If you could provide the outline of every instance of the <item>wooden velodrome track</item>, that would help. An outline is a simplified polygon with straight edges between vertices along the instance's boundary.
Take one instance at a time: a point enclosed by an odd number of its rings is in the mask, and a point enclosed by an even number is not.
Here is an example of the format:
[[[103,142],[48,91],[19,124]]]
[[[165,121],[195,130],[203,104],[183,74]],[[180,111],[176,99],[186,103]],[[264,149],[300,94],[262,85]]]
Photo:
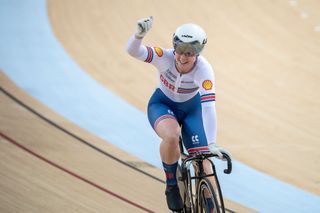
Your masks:
[[[153,15],[155,19],[153,28],[144,41],[146,44],[165,47],[170,47],[172,33],[179,24],[192,21],[204,27],[207,32],[209,41],[204,54],[213,65],[216,73],[218,101],[217,106],[219,121],[218,143],[230,150],[234,158],[256,169],[315,194],[320,195],[319,139],[320,135],[320,96],[319,91],[320,69],[320,34],[313,30],[320,18],[319,2],[315,0],[293,6],[287,1],[243,1],[239,3],[232,1],[208,1],[193,6],[191,1],[176,2],[166,1],[132,1],[129,7],[126,1],[86,1],[72,0],[68,1],[48,0],[48,12],[54,32],[67,51],[79,65],[98,81],[136,107],[144,111],[149,97],[157,83],[154,68],[130,58],[125,51],[126,42],[135,29],[136,20],[147,15]],[[167,212],[164,197],[163,175],[161,171],[122,151],[62,118],[22,91],[1,72],[1,87],[18,99],[12,99],[5,92],[0,93],[0,108],[1,147],[0,158],[0,212]],[[253,212],[251,210],[231,201],[227,201],[228,208],[238,212]],[[301,12],[309,14],[308,18],[301,18]],[[148,172],[152,177],[145,175],[143,171]],[[112,156],[123,161],[117,161]]]

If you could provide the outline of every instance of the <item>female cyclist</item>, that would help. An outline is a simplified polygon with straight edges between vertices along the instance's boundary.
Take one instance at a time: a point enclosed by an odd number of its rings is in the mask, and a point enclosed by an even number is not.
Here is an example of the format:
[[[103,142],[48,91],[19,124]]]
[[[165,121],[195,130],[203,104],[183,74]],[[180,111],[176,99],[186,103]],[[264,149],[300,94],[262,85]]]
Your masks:
[[[207,41],[206,34],[202,28],[197,25],[189,23],[179,26],[176,30],[173,36],[173,49],[165,49],[157,47],[149,47],[142,45],[142,40],[146,34],[152,27],[153,20],[152,16],[138,20],[137,25],[137,32],[129,39],[127,51],[130,55],[145,62],[153,64],[157,68],[160,83],[150,99],[148,106],[148,118],[151,125],[157,134],[162,140],[160,147],[160,154],[166,176],[166,196],[169,209],[175,211],[183,210],[183,204],[179,193],[179,189],[177,184],[176,173],[178,162],[180,156],[179,143],[179,136],[182,135],[184,145],[190,154],[200,151],[210,151],[222,157],[223,149],[216,146],[216,132],[215,85],[214,73],[212,67],[204,57],[200,55]],[[209,164],[205,168],[210,171]]]

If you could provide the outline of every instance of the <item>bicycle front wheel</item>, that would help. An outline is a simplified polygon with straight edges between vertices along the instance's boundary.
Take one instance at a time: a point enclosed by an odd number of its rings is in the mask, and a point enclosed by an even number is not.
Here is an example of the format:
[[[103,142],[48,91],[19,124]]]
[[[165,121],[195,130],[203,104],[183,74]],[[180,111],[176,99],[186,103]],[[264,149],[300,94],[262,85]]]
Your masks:
[[[197,213],[220,213],[221,211],[217,197],[215,192],[209,180],[210,179],[204,178],[199,181],[197,190]]]

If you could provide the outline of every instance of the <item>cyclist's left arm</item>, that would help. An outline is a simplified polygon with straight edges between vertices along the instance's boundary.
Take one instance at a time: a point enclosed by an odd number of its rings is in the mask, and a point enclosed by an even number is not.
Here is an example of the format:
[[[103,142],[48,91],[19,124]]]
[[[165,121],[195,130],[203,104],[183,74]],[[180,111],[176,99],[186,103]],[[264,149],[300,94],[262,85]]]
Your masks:
[[[200,70],[198,71],[201,71],[197,73],[196,80],[198,83],[199,87],[199,91],[201,99],[202,111],[202,116],[204,128],[207,139],[208,144],[216,143],[217,127],[216,111],[215,100],[215,78],[213,69],[209,63],[205,61],[205,63],[201,64]]]
[[[197,77],[200,90],[199,91],[201,97],[202,111],[202,115],[203,123],[208,144],[209,148],[211,152],[218,155],[220,159],[223,159],[223,153],[230,155],[226,150],[221,147],[217,146],[216,142],[217,128],[216,108],[215,103],[215,79],[214,72],[210,64],[205,61],[204,65],[201,67],[201,71]]]

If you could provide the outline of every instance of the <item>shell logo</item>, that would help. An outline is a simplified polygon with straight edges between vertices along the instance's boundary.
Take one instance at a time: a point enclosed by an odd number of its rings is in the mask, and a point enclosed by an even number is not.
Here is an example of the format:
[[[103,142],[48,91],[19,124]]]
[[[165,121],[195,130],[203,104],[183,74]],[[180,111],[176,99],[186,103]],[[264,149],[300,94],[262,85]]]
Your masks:
[[[205,90],[209,90],[212,89],[213,85],[212,81],[210,80],[206,80],[204,81],[203,81],[202,85]]]
[[[154,49],[156,53],[159,57],[162,57],[163,55],[163,50],[162,49],[158,47],[154,47]]]

